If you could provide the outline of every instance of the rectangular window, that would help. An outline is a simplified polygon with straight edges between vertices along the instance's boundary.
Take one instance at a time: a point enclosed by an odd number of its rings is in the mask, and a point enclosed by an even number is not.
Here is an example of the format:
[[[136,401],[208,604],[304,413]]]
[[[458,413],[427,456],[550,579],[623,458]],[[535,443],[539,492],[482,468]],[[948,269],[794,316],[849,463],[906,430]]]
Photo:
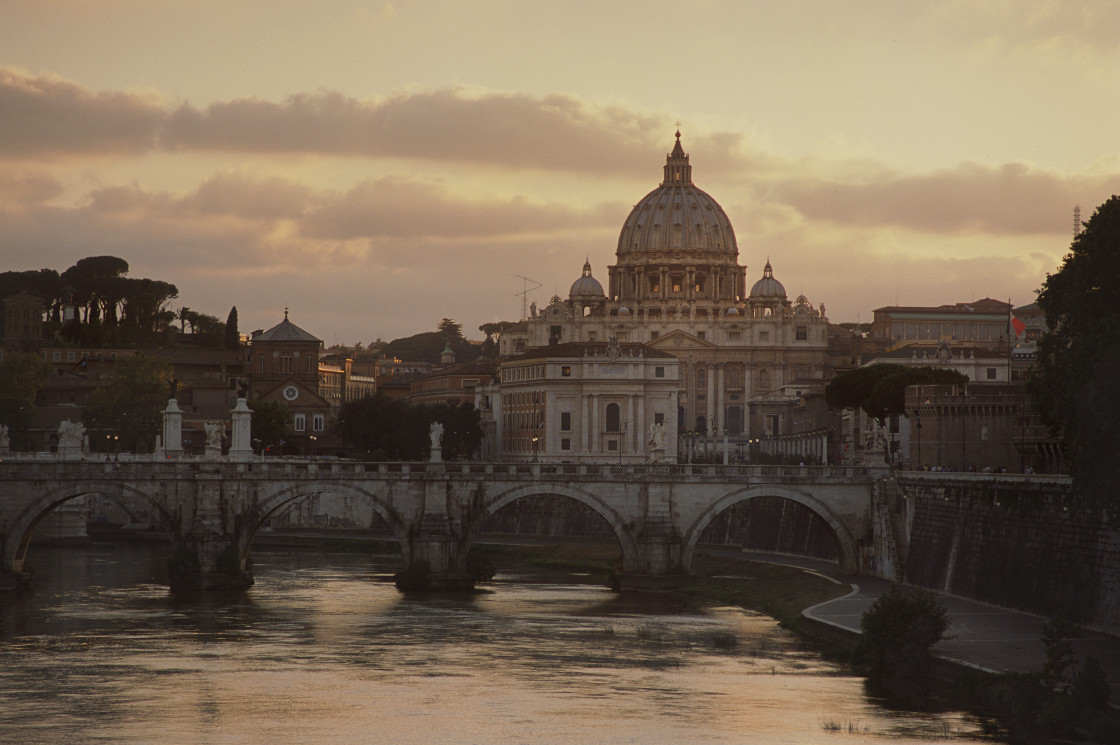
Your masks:
[[[571,431],[571,412],[561,412],[560,417],[560,431]]]
[[[324,415],[320,414],[314,414],[313,417],[313,431],[320,432],[324,431],[325,419]]]
[[[657,424],[665,424],[665,417],[664,413],[659,412],[654,414],[654,422]]]
[[[561,450],[566,451],[571,451],[571,442],[570,438],[561,438],[560,445],[561,443]]]
[[[607,442],[608,450],[611,451],[618,451],[618,441],[612,439]]]
[[[62,361],[61,360],[61,354],[58,350],[53,353],[53,361],[58,362]]]
[[[706,332],[702,330],[697,332],[697,338],[701,340],[705,340],[706,338]]]
[[[307,358],[307,373],[310,374],[314,372],[313,366],[314,362],[313,357],[309,355]]]
[[[796,341],[807,341],[807,326],[796,326]]]
[[[665,368],[661,366],[657,366],[655,369],[655,377],[660,378],[665,378]]]
[[[68,352],[67,355],[67,361],[71,362],[75,361],[75,353],[73,352]]]
[[[997,376],[997,372],[996,368],[986,368],[986,379],[991,380],[995,380]]]
[[[305,414],[295,414],[293,418],[293,427],[296,432],[301,432],[305,431],[306,427]]]
[[[571,366],[561,366],[561,377],[571,377]]]
[[[461,384],[462,388],[470,388],[472,389],[478,386],[479,382],[479,379],[472,379],[466,378],[461,380]]]
[[[737,331],[729,331],[728,334],[728,341],[741,341],[741,332]]]
[[[769,335],[768,331],[759,331],[759,343],[767,343],[769,339]]]
[[[655,340],[659,337],[659,332],[657,331],[650,331],[650,338],[651,340]]]

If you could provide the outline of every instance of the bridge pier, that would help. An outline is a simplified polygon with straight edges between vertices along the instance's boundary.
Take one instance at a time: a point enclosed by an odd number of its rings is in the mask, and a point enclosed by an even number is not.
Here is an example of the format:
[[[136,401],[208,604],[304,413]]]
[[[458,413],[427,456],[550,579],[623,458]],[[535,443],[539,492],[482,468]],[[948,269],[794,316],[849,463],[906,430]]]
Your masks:
[[[216,535],[212,536],[192,536],[182,541],[178,541],[168,562],[169,583],[172,591],[224,590],[241,590],[253,585],[254,581],[248,559],[243,560],[238,546],[227,537]]]

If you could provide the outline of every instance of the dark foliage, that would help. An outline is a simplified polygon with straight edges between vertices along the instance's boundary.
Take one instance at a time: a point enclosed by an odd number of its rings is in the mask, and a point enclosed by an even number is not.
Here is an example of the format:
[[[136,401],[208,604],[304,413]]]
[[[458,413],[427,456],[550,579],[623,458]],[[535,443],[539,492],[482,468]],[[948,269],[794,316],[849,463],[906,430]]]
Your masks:
[[[856,656],[867,669],[869,677],[896,695],[907,697],[923,694],[926,690],[929,665],[929,653],[933,645],[945,638],[950,622],[947,610],[937,597],[930,592],[921,590],[907,591],[894,587],[891,591],[880,596],[861,617],[861,636]]]
[[[1117,500],[1115,484],[1120,482],[1120,428],[1115,417],[1120,410],[1120,389],[1115,384],[1115,371],[1120,368],[1120,196],[1114,196],[1100,206],[1073,243],[1058,272],[1048,276],[1037,298],[1050,330],[1039,339],[1037,364],[1028,388],[1038,413],[1063,435],[1065,450],[1078,491],[1090,499],[1105,502]]]
[[[479,412],[471,405],[463,402],[452,402],[436,405],[414,405],[379,393],[343,404],[339,417],[339,430],[344,442],[360,456],[388,460],[422,460],[428,458],[430,449],[429,428],[432,422],[439,421],[444,427],[442,445],[443,457],[450,460],[470,458],[478,448],[482,435]]]
[[[905,390],[908,386],[919,385],[951,384],[962,385],[968,382],[968,377],[954,370],[930,367],[916,367],[893,364],[876,364],[843,372],[834,377],[827,385],[825,391],[827,404],[834,409],[861,408],[870,416],[880,420],[890,416],[905,413]]]

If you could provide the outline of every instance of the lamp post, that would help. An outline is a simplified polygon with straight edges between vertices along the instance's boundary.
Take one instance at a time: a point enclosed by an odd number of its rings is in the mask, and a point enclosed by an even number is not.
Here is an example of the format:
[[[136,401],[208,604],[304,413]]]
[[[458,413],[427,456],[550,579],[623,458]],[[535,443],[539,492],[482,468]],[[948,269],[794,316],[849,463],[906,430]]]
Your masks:
[[[922,466],[921,447],[921,423],[920,414],[917,409],[914,412],[915,424],[915,428],[917,432],[917,440],[918,470],[921,470]]]
[[[538,460],[538,452],[539,436],[535,435],[531,439],[532,445],[532,462],[537,464]]]
[[[310,435],[309,438],[311,445],[311,452],[312,458],[316,458],[317,435]]]

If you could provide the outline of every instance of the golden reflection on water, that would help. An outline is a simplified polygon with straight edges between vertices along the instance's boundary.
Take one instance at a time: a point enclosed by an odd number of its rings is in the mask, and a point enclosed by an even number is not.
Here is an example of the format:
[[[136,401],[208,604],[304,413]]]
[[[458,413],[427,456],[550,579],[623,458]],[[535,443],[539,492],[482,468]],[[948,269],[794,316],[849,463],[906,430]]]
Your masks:
[[[862,683],[806,649],[769,619],[734,608],[692,608],[663,596],[618,596],[599,586],[535,582],[533,577],[500,577],[489,591],[471,597],[418,599],[400,596],[369,557],[259,554],[254,589],[230,600],[175,601],[163,587],[113,561],[100,562],[108,549],[60,552],[51,568],[60,574],[21,604],[0,600],[0,742],[24,745],[59,742],[296,744],[391,743],[583,744],[588,743],[863,743],[870,738],[913,743],[966,739],[977,728],[959,715],[902,715],[882,709],[864,695]]]

